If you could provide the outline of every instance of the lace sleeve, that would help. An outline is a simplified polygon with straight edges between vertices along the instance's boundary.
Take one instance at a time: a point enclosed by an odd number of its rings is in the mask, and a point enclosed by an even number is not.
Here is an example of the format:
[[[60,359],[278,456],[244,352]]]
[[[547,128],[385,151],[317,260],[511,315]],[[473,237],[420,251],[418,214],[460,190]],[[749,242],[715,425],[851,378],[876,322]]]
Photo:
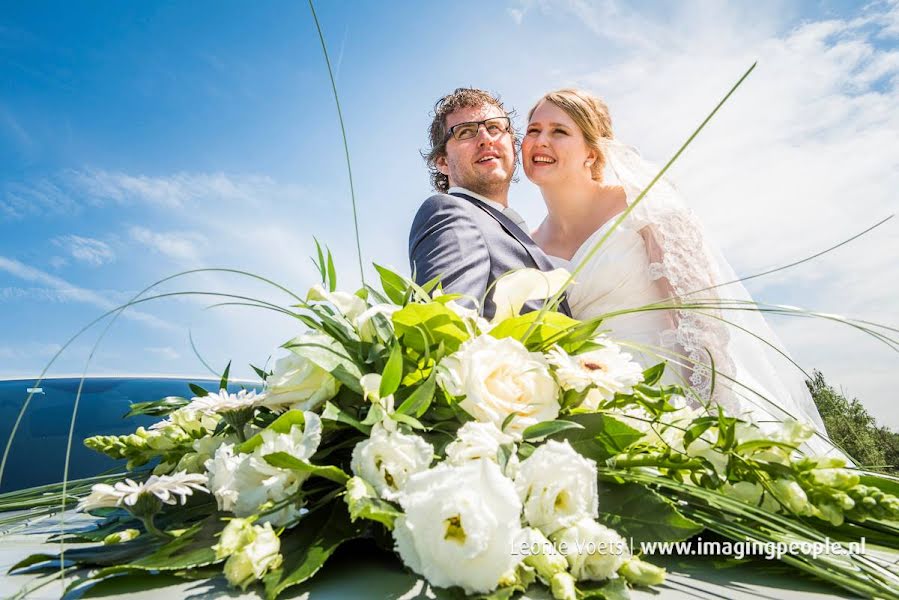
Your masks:
[[[692,292],[712,287],[720,278],[713,260],[707,255],[701,229],[690,211],[677,211],[654,223],[645,224],[640,230],[646,246],[650,273],[664,297],[670,298],[680,307],[668,312],[670,328],[662,334],[663,346],[687,357],[680,371],[703,400],[711,400],[717,404],[732,404],[725,387],[717,386],[712,398],[710,353],[716,372],[734,378],[734,364],[728,352],[729,332],[725,323],[714,317],[721,317],[720,311],[713,308],[694,309],[683,306],[693,300],[714,301],[719,299],[713,289],[691,296]]]

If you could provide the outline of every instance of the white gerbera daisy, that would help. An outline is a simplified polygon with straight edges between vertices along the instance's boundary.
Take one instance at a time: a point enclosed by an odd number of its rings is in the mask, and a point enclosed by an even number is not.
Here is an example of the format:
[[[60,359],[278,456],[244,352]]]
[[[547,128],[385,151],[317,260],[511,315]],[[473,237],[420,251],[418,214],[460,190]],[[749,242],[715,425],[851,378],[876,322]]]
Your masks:
[[[207,479],[205,474],[187,473],[182,471],[170,475],[152,476],[144,482],[138,483],[130,479],[126,479],[113,485],[103,484],[94,485],[90,494],[79,502],[77,509],[83,512],[88,512],[95,509],[122,506],[130,507],[135,506],[142,495],[147,494],[154,496],[163,503],[173,505],[178,503],[185,504],[187,496],[192,495],[194,491],[208,492],[205,486]]]
[[[632,360],[631,355],[622,351],[618,346],[603,339],[604,347],[580,354],[570,355],[560,348],[556,346],[547,353],[547,360],[553,367],[560,386],[565,390],[573,390],[581,392],[588,388],[592,388],[582,403],[582,407],[595,410],[602,400],[611,400],[616,393],[630,393],[633,386],[643,381],[642,369],[639,364]]]
[[[187,408],[191,410],[207,414],[220,414],[230,412],[236,412],[254,408],[262,403],[265,398],[265,394],[259,394],[255,391],[240,390],[237,394],[229,393],[226,389],[222,389],[217,393],[211,393],[206,396],[193,398]]]

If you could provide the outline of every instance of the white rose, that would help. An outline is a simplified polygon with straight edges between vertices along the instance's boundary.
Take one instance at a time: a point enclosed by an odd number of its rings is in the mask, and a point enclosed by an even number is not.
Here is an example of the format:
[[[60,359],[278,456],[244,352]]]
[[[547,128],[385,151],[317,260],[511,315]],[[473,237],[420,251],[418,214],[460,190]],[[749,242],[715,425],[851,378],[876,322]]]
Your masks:
[[[356,295],[345,292],[338,291],[330,292],[324,289],[320,284],[315,284],[309,291],[307,295],[307,301],[325,301],[331,304],[350,321],[354,320],[366,310],[366,302]]]
[[[397,551],[406,565],[423,576],[434,586],[443,587],[459,586],[469,594],[490,592],[511,573],[524,556],[514,551],[527,537],[520,524],[521,505],[512,482],[502,474],[495,463],[482,459],[457,466],[443,463],[434,468],[411,477],[399,501],[405,514],[397,519],[393,533]]]
[[[305,427],[294,425],[288,434],[279,434],[271,430],[264,430],[261,434],[263,443],[250,454],[237,453],[234,444],[223,444],[216,451],[214,457],[205,463],[209,479],[209,489],[216,498],[220,510],[232,512],[239,517],[247,517],[256,513],[261,505],[268,501],[277,502],[295,493],[310,475],[290,469],[283,469],[270,465],[263,457],[276,452],[285,452],[295,457],[308,461],[317,449],[321,439],[321,420],[316,414],[307,411]],[[262,520],[277,525],[286,524],[303,512],[297,504],[291,504],[276,512],[268,515]]]
[[[566,557],[572,575],[578,580],[590,580],[601,581],[617,576],[617,571],[632,557],[626,542],[617,532],[602,525],[591,519],[582,519],[571,526],[556,533],[551,537],[558,551]]]
[[[393,326],[391,318],[394,313],[402,307],[396,305],[383,303],[384,304],[377,304],[367,309],[354,319],[354,325],[359,333],[361,341],[372,342],[377,338],[377,334],[374,319],[379,315],[385,317],[387,325],[392,332]]]
[[[524,515],[527,523],[548,535],[581,519],[594,518],[598,515],[598,492],[596,462],[582,456],[571,447],[569,443],[550,440],[537,448],[528,458],[521,462],[515,485],[524,506]]]
[[[247,537],[251,540],[241,547],[229,557],[224,566],[224,574],[230,584],[245,589],[250,584],[262,578],[267,572],[280,566],[282,562],[282,557],[280,553],[280,541],[269,522],[262,526],[252,526],[252,531]]]
[[[500,446],[506,444],[514,444],[515,438],[501,431],[492,423],[483,423],[471,420],[458,429],[455,440],[446,447],[445,452],[447,462],[454,465],[460,465],[473,460],[486,459],[498,463],[498,454]],[[506,466],[505,473],[513,478],[517,472],[519,461],[513,445],[512,453]]]
[[[433,447],[419,436],[406,434],[396,431],[389,431],[377,423],[372,429],[370,437],[356,445],[352,453],[351,468],[354,474],[371,484],[382,498],[394,500],[404,488],[410,476],[426,470],[432,461],[434,452]]]
[[[270,409],[277,410],[293,409],[306,411],[314,409],[337,394],[339,383],[330,373],[302,355],[302,346],[295,351],[277,360],[271,373],[266,382],[266,396],[262,404]],[[299,338],[300,343],[315,343],[316,338],[327,338],[330,344],[330,340],[327,336],[310,334]]]
[[[540,422],[555,419],[559,414],[558,387],[550,373],[542,353],[530,353],[520,342],[511,338],[496,339],[489,335],[482,335],[463,343],[458,351],[444,359],[439,365],[438,382],[451,395],[464,398],[460,403],[461,407],[478,421],[491,422],[499,428],[510,414],[516,415],[503,431],[519,437],[524,429]]]
[[[580,407],[595,411],[602,402],[613,399],[616,393],[631,393],[633,386],[643,381],[642,367],[632,359],[631,355],[624,352],[615,344],[606,340],[601,340],[605,347],[580,354],[570,355],[557,346],[551,349],[547,355],[548,362],[553,366],[562,389],[580,392],[592,386]]]

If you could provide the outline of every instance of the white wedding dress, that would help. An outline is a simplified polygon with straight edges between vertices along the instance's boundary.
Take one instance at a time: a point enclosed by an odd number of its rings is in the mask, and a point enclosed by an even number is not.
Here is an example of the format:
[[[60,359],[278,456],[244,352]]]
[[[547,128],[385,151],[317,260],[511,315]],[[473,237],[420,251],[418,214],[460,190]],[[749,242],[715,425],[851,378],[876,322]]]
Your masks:
[[[631,148],[611,139],[604,148],[611,174],[625,190],[630,213],[611,218],[582,244],[570,261],[550,256],[554,263],[571,271],[581,267],[566,295],[574,317],[581,321],[607,315],[600,327],[609,337],[626,345],[629,352],[646,367],[668,360],[664,382],[690,386],[695,392],[694,402],[724,406],[729,414],[754,421],[761,426],[791,418],[808,423],[819,433],[807,444],[812,453],[825,454],[833,450],[801,370],[795,365],[726,261],[704,235],[702,226],[671,183],[660,179],[639,203],[635,202],[657,172]],[[664,308],[624,314],[611,314],[655,304]],[[597,241],[606,238],[593,256],[589,256]],[[683,305],[700,303],[700,309]]]

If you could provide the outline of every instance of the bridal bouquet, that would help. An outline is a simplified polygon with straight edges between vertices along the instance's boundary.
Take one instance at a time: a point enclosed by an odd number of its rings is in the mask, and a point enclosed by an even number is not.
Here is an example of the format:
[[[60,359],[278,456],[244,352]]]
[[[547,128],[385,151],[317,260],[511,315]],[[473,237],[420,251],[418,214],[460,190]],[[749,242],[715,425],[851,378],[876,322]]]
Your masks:
[[[153,426],[124,436],[95,436],[86,445],[111,457],[128,459],[129,478],[97,484],[79,498],[77,509],[100,518],[95,529],[62,538],[95,544],[65,551],[64,557],[44,554],[26,558],[12,570],[70,564],[91,569],[74,586],[110,577],[151,572],[195,578],[224,576],[233,587],[261,586],[269,599],[311,578],[342,543],[365,536],[396,552],[403,563],[433,586],[491,598],[507,598],[534,585],[546,585],[556,599],[626,597],[627,587],[661,585],[666,571],[640,558],[640,543],[683,541],[707,529],[734,542],[796,543],[781,560],[869,597],[899,597],[899,572],[885,560],[849,551],[823,557],[802,545],[829,539],[844,550],[861,536],[888,549],[899,542],[899,485],[893,480],[847,467],[843,459],[802,456],[801,446],[814,432],[804,424],[789,421],[768,429],[701,404],[688,387],[661,384],[664,364],[645,370],[600,330],[601,320],[580,322],[550,310],[519,314],[526,301],[553,296],[568,273],[522,270],[500,279],[495,287],[496,316],[489,322],[431,281],[422,286],[379,266],[382,290],[367,287],[353,294],[337,291],[332,261],[318,253],[322,282],[289,311],[300,326],[271,370],[256,369],[263,382],[257,389],[228,393],[228,368],[217,391],[193,386],[193,399],[172,397],[133,405],[131,413],[165,417]]]

